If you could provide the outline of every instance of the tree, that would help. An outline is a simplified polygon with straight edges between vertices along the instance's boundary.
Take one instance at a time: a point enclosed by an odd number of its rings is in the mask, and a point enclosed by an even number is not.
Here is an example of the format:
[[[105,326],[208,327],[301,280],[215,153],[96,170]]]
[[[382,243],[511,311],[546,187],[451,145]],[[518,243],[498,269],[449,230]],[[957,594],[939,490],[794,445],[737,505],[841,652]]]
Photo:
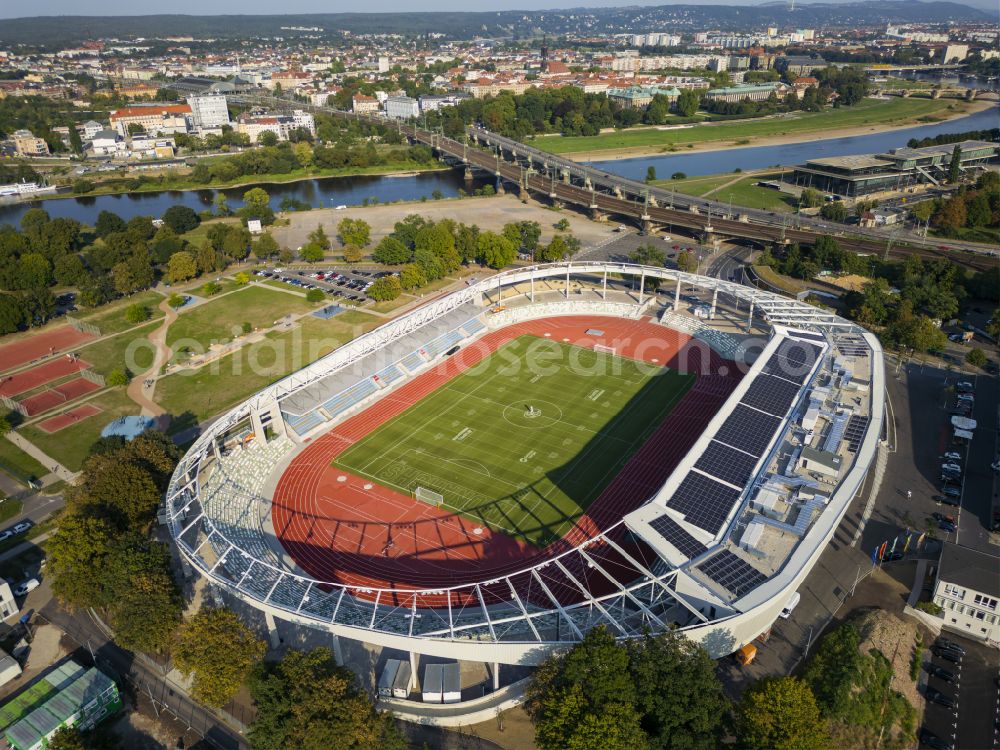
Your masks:
[[[274,220],[274,215],[269,203],[270,198],[267,192],[261,188],[252,188],[244,193],[243,197],[244,205],[239,211],[239,215],[245,219],[258,219],[265,225],[273,224]]]
[[[936,227],[949,231],[954,231],[963,228],[966,224],[968,220],[968,214],[965,199],[961,196],[953,196],[943,202],[938,210],[933,214],[932,221]]]
[[[967,354],[965,359],[967,363],[975,367],[982,368],[987,364],[988,359],[984,351],[978,348],[972,348]]]
[[[245,286],[250,283],[251,279],[250,274],[244,271],[242,271],[235,274],[234,279],[235,283],[239,286]]]
[[[479,234],[478,245],[479,254],[485,264],[493,269],[501,269],[511,264],[517,258],[517,250],[512,242],[504,236],[491,231],[486,231]]]
[[[563,655],[551,658],[540,666],[526,692],[525,707],[535,726],[536,742],[542,750],[562,748],[644,748],[649,745],[640,724],[640,717],[635,708],[636,690],[629,669],[629,654],[604,627],[589,630],[582,642]]]
[[[398,298],[402,291],[400,278],[396,276],[385,276],[376,280],[368,290],[368,295],[373,299],[377,301],[389,301]]]
[[[826,202],[821,208],[820,215],[824,218],[832,221],[843,222],[848,218],[849,212],[845,204],[841,201]]]
[[[25,308],[20,298],[13,295],[0,294],[0,335],[16,332],[26,323]]]
[[[95,232],[99,238],[103,238],[110,234],[117,232],[123,232],[126,228],[126,223],[117,214],[103,209],[98,215],[95,225]]]
[[[275,255],[280,251],[280,247],[272,235],[268,233],[263,233],[257,239],[253,247],[253,252],[256,257],[262,259],[266,259]]]
[[[57,283],[68,286],[73,286],[78,285],[87,279],[87,271],[79,255],[74,253],[70,253],[57,258],[54,264],[53,275]]]
[[[697,262],[690,251],[684,250],[677,254],[676,262],[678,269],[684,272],[692,273],[696,270]]]
[[[648,184],[656,181],[657,177],[656,173],[656,169],[654,165],[648,165],[645,180]]]
[[[106,379],[106,384],[111,387],[120,387],[128,385],[131,378],[131,375],[126,367],[116,367],[108,375]]]
[[[361,261],[364,257],[361,249],[353,245],[346,245],[343,249],[343,256],[345,261],[349,263],[356,263]]]
[[[822,750],[829,747],[830,740],[826,726],[820,715],[816,700],[807,684],[795,677],[761,679],[745,691],[737,712],[737,736],[744,750]]]
[[[338,237],[341,243],[345,245],[353,245],[360,248],[367,247],[370,243],[370,226],[365,220],[346,218],[339,222],[338,227]]]
[[[536,254],[536,259],[545,262],[556,262],[567,256],[569,252],[566,241],[563,235],[555,235],[546,246],[545,246]]]
[[[368,696],[356,686],[356,676],[348,668],[337,666],[331,650],[321,647],[308,652],[291,650],[277,664],[263,664],[255,668],[248,685],[257,711],[247,737],[254,750],[283,750],[288,747],[303,750],[405,750],[406,744],[397,733],[389,715],[379,716]]]
[[[953,150],[948,170],[948,183],[955,184],[960,181],[961,175],[961,170],[962,150],[960,145],[956,143]]]
[[[302,141],[292,145],[292,151],[297,162],[303,168],[307,168],[311,166],[314,158],[312,146],[308,142]]]
[[[691,117],[696,114],[701,102],[701,92],[694,89],[683,89],[680,93],[676,101],[676,109],[679,114],[685,117]]]
[[[321,262],[325,256],[324,251],[321,246],[313,242],[308,242],[300,248],[299,253],[300,259],[306,262],[312,263]]]
[[[198,271],[194,258],[190,252],[183,251],[172,254],[167,265],[167,278],[172,283],[179,283],[190,279],[196,276]]]
[[[570,226],[570,222],[564,217],[554,224],[554,228],[558,231],[564,231],[568,230]]]
[[[178,669],[186,676],[193,676],[191,694],[198,700],[211,707],[220,708],[236,694],[256,663],[263,659],[267,646],[228,609],[203,609],[179,628],[173,655]]]
[[[188,232],[198,227],[201,222],[200,218],[194,210],[184,205],[173,205],[164,212],[162,219],[165,225],[169,227],[178,235]]]
[[[645,245],[637,248],[630,254],[629,258],[632,263],[657,267],[662,268],[666,261],[665,251],[653,245]]]
[[[18,288],[27,290],[44,288],[52,284],[52,271],[51,264],[45,256],[36,252],[23,254],[19,259],[16,273]]]
[[[317,227],[307,235],[308,241],[319,246],[324,251],[331,249],[331,243],[322,225],[317,225]]]
[[[89,750],[82,733],[79,728],[75,727],[64,726],[58,729],[47,742],[46,747],[49,750]],[[75,127],[70,131],[75,132]]]
[[[637,693],[637,709],[642,717],[642,725],[649,737],[651,750],[713,750],[719,746],[730,704],[715,673],[716,665],[705,649],[679,633],[668,632],[658,636],[647,636],[629,644],[630,668]]]
[[[411,291],[427,284],[427,279],[419,265],[413,264],[408,264],[400,270],[399,277],[401,288],[405,291]]]
[[[121,528],[144,528],[152,518],[159,503],[161,491],[149,470],[138,461],[129,460],[127,453],[123,450],[112,454],[91,456],[85,461],[83,476],[79,489],[83,496],[101,504],[107,514]]]
[[[53,592],[63,604],[73,608],[94,606],[103,602],[103,587],[101,579],[94,572],[102,570],[116,543],[117,532],[109,519],[97,517],[85,508],[81,510],[71,510],[60,518],[58,529],[47,542],[48,572]]]
[[[396,265],[407,263],[410,259],[412,255],[412,251],[401,240],[394,236],[390,235],[383,238],[376,247],[373,253],[373,259],[377,262],[389,265]]]
[[[812,208],[822,205],[823,201],[822,194],[817,190],[813,188],[806,188],[802,190],[799,198],[800,206],[806,208]]]
[[[170,646],[174,632],[180,622],[183,604],[179,589],[172,576],[170,568],[170,555],[166,546],[148,539],[142,534],[133,532],[125,534],[119,541],[100,574],[105,583],[105,598],[117,642],[125,648],[153,652],[166,651]]]
[[[306,295],[306,301],[314,303],[321,302],[326,298],[322,289],[317,288],[307,290]]]
[[[278,135],[272,131],[264,131],[257,136],[257,144],[267,147],[271,147],[276,146],[278,142]]]
[[[70,148],[74,154],[79,155],[83,154],[83,143],[79,132],[76,127],[71,125],[69,128],[69,134]]]

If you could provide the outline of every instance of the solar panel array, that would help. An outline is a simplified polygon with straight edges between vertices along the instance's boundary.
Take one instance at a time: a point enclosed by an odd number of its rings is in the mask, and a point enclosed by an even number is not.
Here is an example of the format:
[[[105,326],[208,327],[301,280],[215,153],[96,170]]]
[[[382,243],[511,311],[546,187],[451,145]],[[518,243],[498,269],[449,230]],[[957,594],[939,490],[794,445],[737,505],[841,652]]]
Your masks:
[[[773,415],[783,418],[787,413],[801,386],[778,377],[762,374],[757,376],[741,399],[742,403]]]
[[[815,342],[821,345],[825,344],[826,340],[825,336],[823,334],[803,331],[797,331],[793,334],[795,338],[802,339]]]
[[[696,567],[714,581],[735,595],[741,596],[746,594],[767,581],[767,576],[736,555],[728,550],[724,550],[707,560]]]
[[[663,515],[652,520],[649,525],[679,551],[689,559],[694,559],[706,550],[705,546],[686,531],[669,516]]]
[[[730,416],[725,420],[716,434],[714,439],[758,457],[764,453],[781,421],[778,417],[765,414],[742,404],[737,404]]]
[[[844,433],[844,437],[848,443],[848,450],[852,452],[857,452],[868,426],[870,421],[870,417],[866,415],[852,415],[848,422]]]
[[[843,356],[855,356],[853,357],[867,356],[869,352],[869,348],[864,339],[857,335],[852,334],[848,335],[845,334],[838,337],[836,341],[836,348]]]
[[[676,509],[685,516],[685,520],[713,534],[718,532],[739,498],[741,490],[735,489],[696,472],[689,472],[668,502],[666,506]]]
[[[805,380],[821,351],[820,347],[804,342],[786,339],[779,345],[763,368],[762,373],[776,376],[801,385]]]
[[[745,486],[748,481],[759,458],[713,440],[699,459],[695,464],[695,468],[707,474],[739,487]]]

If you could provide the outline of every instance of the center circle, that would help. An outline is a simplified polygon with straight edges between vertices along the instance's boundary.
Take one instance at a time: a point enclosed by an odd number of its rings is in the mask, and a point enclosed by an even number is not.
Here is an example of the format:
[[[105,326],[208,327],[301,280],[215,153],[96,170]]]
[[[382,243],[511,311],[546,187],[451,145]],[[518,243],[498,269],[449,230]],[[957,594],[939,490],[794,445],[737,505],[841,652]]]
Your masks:
[[[549,401],[525,397],[505,406],[503,412],[504,420],[515,427],[538,429],[550,427],[562,419],[563,413],[559,406]]]

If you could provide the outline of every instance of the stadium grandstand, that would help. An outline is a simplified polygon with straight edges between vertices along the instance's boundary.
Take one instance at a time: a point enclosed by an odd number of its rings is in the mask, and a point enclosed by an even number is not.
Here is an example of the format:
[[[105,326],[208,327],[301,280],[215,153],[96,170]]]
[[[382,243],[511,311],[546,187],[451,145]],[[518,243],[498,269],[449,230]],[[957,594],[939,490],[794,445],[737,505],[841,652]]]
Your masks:
[[[174,473],[165,502],[170,531],[182,555],[201,575],[266,614],[376,646],[427,656],[485,663],[532,665],[601,624],[622,639],[676,628],[720,658],[765,634],[811,569],[836,529],[875,455],[883,420],[884,385],[881,349],[875,336],[824,309],[738,284],[669,269],[597,261],[523,267],[485,278],[400,316],[256,394],[212,424],[187,452]]]

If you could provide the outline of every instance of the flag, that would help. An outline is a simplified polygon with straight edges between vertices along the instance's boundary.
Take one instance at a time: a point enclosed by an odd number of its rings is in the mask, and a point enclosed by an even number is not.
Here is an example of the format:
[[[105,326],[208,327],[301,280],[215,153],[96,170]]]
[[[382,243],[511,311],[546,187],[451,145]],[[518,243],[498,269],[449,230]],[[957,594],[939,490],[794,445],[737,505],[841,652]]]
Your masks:
[[[887,545],[887,541],[883,542],[880,548],[879,555],[879,559],[880,561],[884,559],[885,550]]]
[[[904,545],[903,552],[905,555],[908,551],[912,537],[912,533],[907,531],[907,537]]]
[[[895,552],[896,547],[898,539],[898,534],[897,536],[893,541],[892,547],[890,549],[890,554],[894,552]]]
[[[925,540],[926,534],[927,533],[921,533],[917,541],[916,545],[918,550],[923,546]]]
[[[877,563],[878,549],[877,545],[873,550],[871,557],[872,559],[872,564],[874,568]]]

